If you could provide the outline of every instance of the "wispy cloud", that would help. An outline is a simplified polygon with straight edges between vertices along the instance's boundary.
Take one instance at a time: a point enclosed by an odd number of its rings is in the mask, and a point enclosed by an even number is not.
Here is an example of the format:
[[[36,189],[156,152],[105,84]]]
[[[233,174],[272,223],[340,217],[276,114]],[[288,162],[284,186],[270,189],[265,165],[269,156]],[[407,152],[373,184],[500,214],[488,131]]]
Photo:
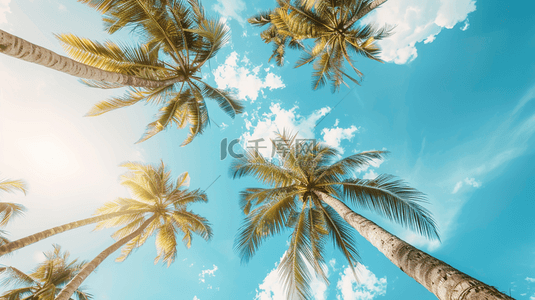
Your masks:
[[[468,23],[467,18],[468,14],[476,10],[475,0],[429,0],[425,1],[415,0],[407,0],[403,1],[388,1],[369,15],[364,22],[370,21],[380,25],[385,24],[389,24],[396,25],[393,36],[379,42],[382,49],[381,57],[386,61],[398,64],[404,64],[413,60],[418,56],[416,45],[421,42],[428,43],[434,41],[436,36],[445,28],[450,29],[459,23],[465,21],[465,24],[462,30],[468,29]]]
[[[199,281],[203,283],[205,282],[205,277],[215,277],[215,273],[218,269],[218,267],[214,264],[212,269],[210,269],[202,270],[200,274],[199,275]]]
[[[475,178],[465,178],[464,181],[461,181],[457,182],[452,192],[452,194],[455,194],[465,185],[471,186],[475,188],[479,188],[481,186],[481,182],[476,181]]]
[[[525,280],[531,283],[535,282],[535,278],[526,277]]]
[[[530,149],[530,140],[535,132],[535,110],[525,110],[527,103],[535,97],[535,86],[532,86],[526,93],[510,113],[506,113],[489,120],[488,126],[482,124],[481,128],[493,128],[484,132],[474,134],[474,138],[463,143],[450,150],[437,153],[430,153],[422,150],[411,174],[406,174],[405,178],[411,178],[409,182],[416,183],[427,192],[431,201],[431,209],[435,214],[441,233],[441,238],[443,242],[455,231],[457,217],[464,204],[469,201],[472,189],[465,189],[466,185],[477,189],[499,175],[499,170]],[[427,245],[431,251],[436,248],[436,242],[430,242],[422,238],[416,238],[411,235],[406,235],[404,239],[412,238],[416,246]],[[447,164],[437,164],[437,162],[447,162]]]
[[[337,300],[352,300],[356,299],[361,300],[371,300],[386,294],[387,286],[387,278],[386,277],[379,278],[365,266],[359,263],[357,263],[355,267],[359,281],[357,282],[351,269],[348,265],[341,274],[340,278],[337,283]]]
[[[212,6],[213,9],[220,14],[223,18],[234,19],[239,22],[242,26],[245,25],[245,18],[240,15],[240,13],[246,10],[246,3],[242,0],[217,0],[217,3]]]
[[[12,0],[0,0],[0,24],[3,24],[7,23],[7,14],[12,12],[11,11],[9,5],[11,1]]]
[[[249,60],[245,54],[240,61],[240,56],[237,52],[233,52],[226,58],[225,62],[213,71],[214,78],[218,88],[225,89],[230,89],[236,92],[239,99],[245,100],[249,99],[252,103],[257,99],[259,94],[264,94],[264,90],[280,89],[285,87],[281,77],[269,71],[270,68],[262,69],[262,65],[254,66]]]

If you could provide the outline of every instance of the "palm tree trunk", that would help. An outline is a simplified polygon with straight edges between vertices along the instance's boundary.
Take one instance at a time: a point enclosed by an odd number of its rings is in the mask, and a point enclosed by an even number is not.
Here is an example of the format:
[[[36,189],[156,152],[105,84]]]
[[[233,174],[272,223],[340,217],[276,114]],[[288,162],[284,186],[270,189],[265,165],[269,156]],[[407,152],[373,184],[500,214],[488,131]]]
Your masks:
[[[146,212],[145,210],[137,210],[133,211],[123,211],[102,215],[81,220],[73,222],[42,231],[37,233],[6,244],[1,246],[0,247],[0,257],[11,252],[27,246],[34,243],[57,234],[73,229],[105,220],[120,216],[127,214],[132,214]]]
[[[349,28],[356,22],[361,19],[370,12],[387,1],[388,0],[375,0],[366,7],[360,11],[357,15],[352,18],[348,24],[344,26],[344,30]]]
[[[110,72],[84,64],[63,56],[59,55],[54,52],[31,43],[23,39],[0,30],[0,52],[8,55],[17,58],[41,65],[80,78],[121,84],[127,86],[150,88],[155,88],[169,85],[178,82],[184,81],[184,77],[160,81],[147,79],[125,74]]]
[[[315,191],[315,194],[325,203],[333,208],[339,215],[362,235],[366,239],[404,272],[426,288],[441,300],[473,300],[496,299],[514,299],[500,292],[495,288],[487,285],[465,274],[445,263],[414,247],[388,232],[373,222],[354,212],[341,201],[322,192]]]
[[[103,251],[96,257],[92,261],[85,265],[83,269],[64,287],[55,299],[56,300],[69,300],[73,293],[92,272],[110,255],[118,249],[143,232],[146,228],[157,216],[156,213],[148,219],[135,231],[116,242],[112,245]]]

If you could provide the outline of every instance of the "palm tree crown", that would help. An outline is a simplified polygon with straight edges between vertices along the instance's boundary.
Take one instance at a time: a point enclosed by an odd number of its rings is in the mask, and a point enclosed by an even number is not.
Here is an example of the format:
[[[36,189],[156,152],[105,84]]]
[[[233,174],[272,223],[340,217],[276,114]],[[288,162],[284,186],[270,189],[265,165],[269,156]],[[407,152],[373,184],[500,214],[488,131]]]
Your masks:
[[[387,37],[391,31],[390,27],[378,27],[372,24],[363,25],[358,22],[363,16],[387,0],[357,0],[343,1],[321,0],[277,0],[278,5],[275,9],[258,14],[248,19],[249,23],[258,26],[270,25],[267,29],[262,32],[261,37],[265,43],[273,43],[273,53],[269,60],[274,58],[279,66],[283,66],[287,47],[302,50],[303,54],[295,66],[299,67],[309,63],[313,63],[312,89],[316,89],[324,86],[327,81],[331,82],[333,92],[337,90],[344,81],[344,77],[358,84],[358,80],[348,74],[344,67],[344,61],[347,61],[358,77],[362,79],[362,74],[355,66],[355,62],[352,58],[352,54],[358,54],[373,60],[383,62],[379,57],[380,50],[375,41]],[[307,40],[313,41],[313,45],[307,46],[303,42]]]
[[[157,167],[138,163],[128,162],[121,166],[129,169],[127,173],[121,176],[121,184],[125,185],[131,192],[135,198],[119,198],[106,204],[97,210],[96,215],[103,215],[115,212],[129,210],[136,211],[134,213],[98,222],[96,229],[119,226],[125,226],[113,234],[114,239],[120,239],[135,231],[147,220],[154,217],[144,231],[126,244],[122,250],[122,254],[116,261],[124,261],[133,249],[143,245],[151,235],[156,234],[156,245],[158,252],[155,262],[161,260],[169,265],[174,261],[177,253],[177,235],[182,234],[182,240],[189,249],[193,234],[197,234],[208,241],[212,236],[212,230],[208,221],[204,218],[188,210],[188,205],[198,202],[207,202],[206,194],[200,190],[188,190],[189,176],[187,172],[182,173],[175,182],[171,181],[171,172],[167,171],[163,162]]]
[[[357,249],[353,246],[354,242],[353,230],[335,210],[320,200],[317,193],[323,193],[352,204],[358,208],[365,208],[419,233],[429,238],[438,238],[435,222],[428,211],[419,204],[426,201],[423,194],[390,175],[382,175],[374,179],[360,179],[355,176],[356,172],[369,164],[374,160],[382,159],[386,153],[382,151],[372,151],[355,154],[340,160],[336,149],[320,144],[312,145],[312,150],[307,153],[301,152],[305,145],[294,136],[282,133],[279,140],[289,152],[274,160],[269,160],[254,152],[250,152],[242,158],[234,161],[231,170],[233,177],[252,176],[271,188],[249,188],[241,193],[241,205],[246,217],[236,241],[236,247],[244,261],[248,261],[266,238],[280,233],[288,227],[292,230],[289,247],[278,268],[289,298],[312,299],[309,283],[310,277],[307,265],[311,266],[318,276],[328,282],[324,271],[325,263],[324,254],[326,241],[330,239],[346,258],[351,266],[358,261]]]
[[[0,299],[11,300],[18,300],[22,299],[35,300],[53,300],[60,291],[62,287],[82,269],[86,262],[76,260],[69,261],[69,253],[61,251],[60,245],[53,245],[53,251],[45,252],[44,253],[46,259],[36,267],[32,273],[27,274],[13,267],[0,267],[0,274],[3,274],[2,286],[15,286],[16,288],[7,292],[0,296]],[[88,300],[92,298],[90,294],[86,293],[83,289],[78,289],[74,292],[77,300]]]
[[[132,211],[132,213],[104,220],[98,223],[97,229],[115,226],[124,226],[111,236],[119,240],[104,250],[85,266],[61,291],[56,300],[68,300],[77,287],[111,254],[122,247],[121,255],[115,261],[123,261],[131,254],[132,250],[143,245],[149,237],[155,234],[156,240],[157,255],[154,262],[161,260],[169,266],[175,259],[177,254],[177,236],[183,234],[182,240],[189,249],[194,233],[209,241],[212,236],[212,230],[208,221],[204,218],[188,210],[188,205],[197,202],[207,202],[207,198],[203,191],[185,189],[189,184],[189,174],[185,172],[179,176],[175,183],[171,181],[171,175],[163,163],[156,167],[139,163],[128,162],[123,164],[129,171],[121,176],[121,184],[125,185],[131,192],[135,199],[127,198],[120,198],[103,206],[97,210],[97,215],[105,215],[116,212],[125,211]]]
[[[125,44],[117,44],[110,41],[103,43],[93,41],[70,34],[57,35],[68,54],[79,62],[108,71],[127,74],[168,83],[160,87],[152,88],[131,88],[123,97],[116,97],[96,104],[86,115],[95,116],[115,109],[132,105],[143,100],[161,106],[160,111],[155,121],[148,124],[146,134],[137,142],[142,142],[174,123],[180,129],[190,124],[189,135],[182,145],[186,145],[205,129],[209,122],[209,117],[205,97],[215,100],[224,112],[233,117],[243,111],[243,107],[230,93],[213,87],[204,81],[200,73],[202,66],[222,48],[228,40],[228,29],[222,21],[207,18],[200,3],[194,0],[188,0],[186,5],[183,1],[173,0],[129,0],[125,1],[109,0],[81,0],[85,3],[103,13],[103,19],[108,32],[113,33],[123,28],[131,28],[133,32],[139,36],[140,45],[132,46]],[[89,86],[103,88],[117,88],[123,85],[99,81],[83,80]]]

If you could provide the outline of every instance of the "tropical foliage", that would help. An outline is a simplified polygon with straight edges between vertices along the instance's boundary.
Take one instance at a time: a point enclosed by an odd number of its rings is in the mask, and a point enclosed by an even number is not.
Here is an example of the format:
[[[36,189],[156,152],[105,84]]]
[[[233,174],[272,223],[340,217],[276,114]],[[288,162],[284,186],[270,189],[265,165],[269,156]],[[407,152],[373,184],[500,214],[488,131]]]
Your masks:
[[[260,13],[248,19],[249,23],[258,26],[270,25],[260,34],[264,42],[273,44],[273,53],[269,60],[274,59],[280,67],[285,63],[286,48],[302,50],[302,56],[296,63],[295,67],[299,67],[313,62],[312,89],[322,88],[329,80],[333,91],[337,91],[342,83],[346,84],[344,77],[358,84],[363,75],[355,66],[353,55],[357,54],[376,61],[383,62],[379,57],[380,50],[376,42],[388,36],[392,28],[387,26],[383,27],[378,27],[372,24],[362,24],[358,21],[368,13],[387,0],[358,0],[342,1],[320,0],[277,0],[277,7],[270,11]],[[344,66],[346,60],[358,78],[349,75]],[[312,41],[308,45],[305,41]]]
[[[169,266],[174,260],[177,253],[177,236],[182,234],[182,241],[188,249],[191,245],[193,234],[197,234],[204,239],[209,240],[212,236],[212,230],[208,221],[203,217],[187,209],[190,204],[201,202],[206,203],[208,200],[206,194],[200,189],[191,190],[187,189],[190,179],[188,172],[180,174],[174,183],[171,179],[171,174],[162,162],[158,167],[133,162],[129,162],[121,165],[130,171],[121,176],[121,184],[129,189],[134,198],[120,198],[103,206],[97,210],[96,215],[106,214],[118,211],[129,210],[143,210],[147,212],[133,214],[102,221],[97,225],[96,229],[123,226],[111,236],[117,240],[132,232],[151,216],[157,216],[148,226],[146,231],[128,243],[122,250],[122,254],[116,261],[123,261],[130,254],[132,250],[144,244],[151,235],[156,235],[156,246],[158,253],[155,262],[161,260]]]
[[[130,210],[134,213],[102,221],[97,225],[97,229],[119,226],[123,226],[111,236],[119,241],[102,252],[92,261],[64,288],[57,299],[66,299],[70,298],[69,290],[74,290],[103,260],[117,249],[123,246],[121,254],[115,261],[124,261],[134,249],[143,245],[150,236],[155,235],[157,252],[155,263],[161,260],[169,266],[175,259],[177,255],[177,237],[182,235],[182,241],[189,249],[194,233],[206,240],[212,238],[212,230],[208,221],[204,218],[187,209],[190,204],[200,202],[207,202],[206,194],[199,189],[193,190],[186,189],[189,184],[189,176],[187,172],[181,174],[176,181],[171,181],[171,172],[167,171],[163,162],[159,166],[155,167],[138,163],[129,162],[122,165],[127,168],[128,172],[121,176],[121,183],[130,190],[134,198],[120,198],[106,204],[97,210],[97,214],[107,214],[120,211]]]
[[[0,227],[4,227],[11,221],[13,217],[21,215],[25,210],[24,206],[15,203],[5,202],[0,202]],[[7,192],[21,191],[25,193],[27,192],[26,184],[21,180],[13,180],[5,179],[0,181],[0,191]],[[6,231],[0,230],[0,246],[8,243],[10,241],[4,236],[8,233]]]
[[[228,92],[214,87],[202,79],[201,68],[227,43],[229,36],[227,26],[221,21],[207,17],[200,3],[195,0],[182,1],[174,0],[161,1],[157,0],[140,1],[136,0],[119,1],[109,0],[80,0],[102,13],[106,30],[111,34],[125,28],[131,29],[141,43],[135,46],[128,44],[108,41],[101,43],[71,34],[62,34],[57,36],[67,52],[73,59],[88,65],[112,72],[126,74],[168,83],[159,87],[151,88],[130,88],[125,95],[100,102],[88,112],[87,116],[95,116],[142,101],[161,106],[155,121],[148,124],[146,132],[138,142],[144,141],[173,124],[182,129],[189,124],[189,134],[182,146],[190,143],[197,135],[202,133],[209,123],[209,116],[205,98],[215,100],[223,111],[232,117],[243,112],[243,105]],[[101,88],[118,88],[124,85],[114,83],[91,80],[81,80],[90,86]]]
[[[62,252],[60,245],[53,245],[53,251],[44,252],[45,260],[37,265],[37,266],[29,275],[13,267],[0,267],[0,276],[2,276],[1,284],[5,287],[15,287],[15,288],[1,295],[0,299],[5,300],[20,300],[24,299],[33,300],[53,300],[60,291],[83,267],[86,263],[76,259],[69,261],[70,254],[66,251]],[[87,300],[93,297],[82,288],[75,290],[75,299],[82,300]]]
[[[359,259],[355,245],[354,231],[334,209],[320,200],[317,193],[325,193],[357,208],[371,210],[379,215],[404,226],[428,238],[439,238],[436,226],[430,212],[420,205],[426,202],[423,194],[390,175],[381,175],[374,179],[360,179],[355,176],[358,171],[368,166],[375,160],[384,159],[385,151],[370,151],[360,153],[341,159],[337,150],[322,144],[305,145],[294,135],[283,133],[273,145],[289,150],[277,159],[268,160],[257,152],[250,152],[242,158],[234,161],[231,167],[231,173],[235,178],[250,175],[270,188],[249,188],[242,192],[240,203],[246,218],[238,234],[235,246],[244,262],[249,261],[266,238],[282,233],[286,228],[292,231],[288,249],[278,267],[282,281],[290,299],[312,299],[310,287],[310,266],[318,277],[328,282],[325,272],[325,247],[329,239],[340,250],[352,267]]]

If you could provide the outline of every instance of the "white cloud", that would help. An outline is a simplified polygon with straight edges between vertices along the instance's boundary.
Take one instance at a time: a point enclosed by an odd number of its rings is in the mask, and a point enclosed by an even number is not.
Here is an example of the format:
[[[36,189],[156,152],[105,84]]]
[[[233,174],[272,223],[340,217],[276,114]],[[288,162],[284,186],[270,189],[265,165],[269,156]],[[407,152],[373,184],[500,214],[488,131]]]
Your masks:
[[[283,288],[282,284],[279,280],[279,274],[277,270],[278,264],[275,264],[275,268],[271,270],[260,285],[256,292],[254,300],[283,300],[287,299],[287,295]],[[314,272],[311,266],[307,264],[308,269],[311,275],[312,280],[309,283],[312,291],[313,299],[319,300],[323,300],[327,299],[326,296],[327,287],[326,283],[322,280],[316,277]],[[328,277],[328,270],[326,267],[327,275]],[[281,259],[282,260],[286,252]]]
[[[412,61],[418,56],[416,44],[420,42],[429,43],[433,41],[443,28],[451,29],[458,23],[465,21],[464,30],[468,29],[468,22],[467,18],[468,14],[476,10],[475,0],[429,0],[425,1],[415,0],[396,1],[392,0],[388,1],[369,15],[364,22],[373,22],[377,24],[389,24],[396,25],[393,35],[379,42],[382,49],[381,57],[386,61],[398,64],[403,64]]]
[[[425,249],[430,252],[431,252],[437,249],[442,245],[440,241],[434,240],[430,240],[422,236],[412,232],[406,232],[406,233],[402,235],[402,239],[408,243],[420,249]]]
[[[370,271],[367,267],[358,263],[355,267],[360,282],[357,283],[353,273],[349,266],[346,267],[337,283],[338,292],[337,299],[340,300],[371,300],[386,294],[387,282],[386,276],[382,278],[378,279],[375,274]]]
[[[241,137],[242,142],[248,142],[244,147],[251,147],[255,145],[247,141],[261,139],[265,140],[258,145],[267,147],[258,151],[267,158],[272,156],[272,147],[270,140],[277,140],[275,132],[286,130],[294,133],[299,132],[299,137],[307,139],[315,139],[314,128],[317,121],[331,110],[328,106],[315,111],[311,115],[304,117],[297,113],[297,105],[288,110],[283,109],[279,103],[272,103],[270,107],[270,112],[263,114],[253,126],[253,122],[257,117],[253,115],[250,119],[245,119],[247,131]]]
[[[467,18],[464,23],[464,25],[461,29],[462,31],[466,31],[469,27],[470,26],[469,19]]]
[[[351,141],[355,134],[359,129],[353,125],[348,128],[341,128],[336,126],[338,122],[336,122],[334,128],[324,128],[322,131],[323,138],[326,144],[339,150],[342,155],[344,152],[343,148],[340,145],[342,140],[347,140]]]
[[[7,17],[6,17],[8,13],[11,13],[9,5],[11,1],[12,0],[0,0],[0,24],[1,24],[7,23]]]
[[[215,277],[215,273],[218,269],[218,267],[214,264],[212,269],[210,269],[202,270],[200,274],[199,275],[199,281],[204,283],[205,281],[205,276],[211,277]]]
[[[331,107],[324,107],[313,112],[307,116],[302,116],[297,111],[299,106],[295,106],[288,110],[282,108],[279,103],[271,103],[269,110],[270,111],[259,116],[254,113],[250,116],[245,114],[245,124],[247,131],[240,137],[244,147],[255,147],[254,140],[265,139],[258,142],[258,146],[266,148],[258,149],[261,154],[267,157],[272,157],[273,153],[272,143],[269,141],[278,139],[275,132],[289,131],[293,133],[299,133],[298,138],[307,139],[315,139],[315,127],[318,122],[323,117],[331,111]],[[338,120],[333,128],[325,128],[320,132],[323,136],[322,142],[336,148],[343,154],[344,150],[341,146],[341,142],[345,140],[351,140],[359,129],[353,125],[347,128],[343,128],[337,127]]]
[[[195,295],[193,299],[194,300],[201,300]]]
[[[530,297],[530,300],[535,300],[535,293],[534,295]]]
[[[67,9],[65,5],[61,4],[59,4],[58,8],[59,10],[64,12],[68,10]]]
[[[334,271],[338,270],[335,268],[336,263],[336,259],[334,258],[332,258],[329,262],[329,264],[333,270]]]
[[[266,74],[263,80],[259,73],[262,66],[254,66],[245,55],[240,62],[239,57],[240,55],[236,52],[232,52],[226,59],[224,64],[220,65],[217,69],[213,71],[216,83],[218,88],[226,89],[228,88],[237,92],[238,98],[244,100],[248,99],[253,103],[257,98],[259,93],[263,94],[263,90],[267,88],[270,90],[284,88],[285,86],[280,76],[276,75],[273,73],[265,71]],[[244,63],[238,66],[238,62]]]
[[[245,24],[245,19],[239,14],[246,9],[246,3],[242,0],[217,0],[217,4],[213,4],[212,8],[217,12],[224,18],[228,18],[237,20],[242,26]]]
[[[532,283],[535,282],[535,278],[526,277],[525,280]]]
[[[379,175],[372,169],[363,176],[363,179],[374,179]]]
[[[432,35],[434,34],[430,35],[425,41],[424,39],[424,44],[427,44],[432,42],[436,39],[436,35]]]
[[[452,192],[452,194],[456,194],[463,186],[465,184],[471,186],[475,188],[479,188],[481,186],[481,182],[476,181],[475,178],[465,178],[464,181],[461,181],[457,182]]]

